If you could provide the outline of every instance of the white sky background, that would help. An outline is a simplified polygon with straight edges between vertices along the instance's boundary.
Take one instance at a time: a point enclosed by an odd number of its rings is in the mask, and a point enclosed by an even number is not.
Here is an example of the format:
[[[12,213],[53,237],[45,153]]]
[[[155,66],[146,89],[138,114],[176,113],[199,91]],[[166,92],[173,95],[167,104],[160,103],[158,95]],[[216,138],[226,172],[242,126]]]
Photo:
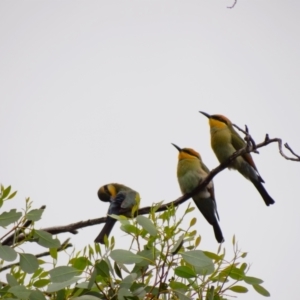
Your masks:
[[[208,167],[213,168],[219,164],[210,147],[208,120],[197,111],[223,114],[240,126],[247,124],[256,142],[262,142],[266,133],[273,137],[280,137],[299,153],[300,149],[299,133],[300,65],[300,1],[268,1],[240,0],[232,11],[226,7],[231,1],[0,1],[0,133],[1,139],[0,158],[1,182],[18,190],[18,197],[3,208],[24,207],[24,198],[30,196],[36,208],[47,205],[43,218],[37,225],[41,227],[58,225],[105,216],[108,206],[98,200],[96,193],[101,185],[112,182],[123,183],[141,192],[143,207],[162,200],[168,202],[180,196],[176,175],[177,158],[178,152],[171,144],[198,149]],[[236,172],[226,170],[214,179],[221,227],[226,241],[224,245],[230,258],[234,233],[241,249],[249,253],[246,261],[253,264],[248,275],[262,278],[273,300],[293,299],[297,293],[300,275],[299,250],[299,219],[300,172],[299,163],[287,161],[279,155],[276,144],[264,148],[254,158],[258,168],[266,183],[265,187],[276,202],[272,207],[267,207],[252,184]],[[202,237],[200,249],[216,251],[217,247],[212,228],[196,210],[192,216],[198,216],[197,227]],[[77,236],[72,236],[72,242],[79,249],[92,242],[103,226],[99,225],[81,230]],[[113,233],[122,247],[127,240],[116,224]],[[237,297],[244,300],[264,298],[250,288],[250,293]]]

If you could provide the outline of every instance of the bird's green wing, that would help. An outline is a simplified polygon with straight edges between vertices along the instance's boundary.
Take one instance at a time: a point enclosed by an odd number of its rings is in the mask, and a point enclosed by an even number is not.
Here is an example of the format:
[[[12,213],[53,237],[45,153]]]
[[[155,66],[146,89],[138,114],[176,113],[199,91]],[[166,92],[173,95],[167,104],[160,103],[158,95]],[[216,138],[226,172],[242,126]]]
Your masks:
[[[241,148],[245,147],[246,143],[245,142],[240,136],[234,129],[235,128],[230,127],[231,137],[231,141],[233,146],[236,150],[240,150]]]
[[[239,150],[245,147],[246,145],[246,143],[233,128],[230,128],[231,134],[231,139],[233,147],[237,150]],[[245,160],[250,165],[258,172],[258,171],[252,157],[250,153],[246,153],[243,155],[242,156]]]
[[[219,216],[217,210],[217,206],[215,198],[214,186],[212,181],[211,180],[211,185],[209,186],[208,184],[207,189],[210,194],[212,200],[213,200],[215,212],[218,219],[219,219]],[[201,161],[201,166],[204,171],[208,174],[210,173],[210,171],[205,164]]]
[[[205,164],[201,161],[201,167],[207,174],[211,172],[210,171]]]

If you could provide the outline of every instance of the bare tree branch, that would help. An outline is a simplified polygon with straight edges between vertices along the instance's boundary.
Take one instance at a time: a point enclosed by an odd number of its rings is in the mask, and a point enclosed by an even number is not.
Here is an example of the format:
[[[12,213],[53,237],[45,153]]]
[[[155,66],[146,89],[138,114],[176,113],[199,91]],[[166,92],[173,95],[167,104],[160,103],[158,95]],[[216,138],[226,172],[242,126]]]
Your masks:
[[[250,134],[249,135],[249,130],[247,125],[245,125],[245,130],[241,129],[241,128],[234,124],[231,124],[235,127],[240,131],[244,133],[245,135],[244,139],[246,142],[248,147],[253,146],[253,148],[254,148],[252,152],[259,153],[256,149],[256,144],[254,140]]]
[[[248,126],[245,131],[241,129],[237,126],[233,125],[234,126],[245,134],[246,146],[243,148],[237,151],[232,155],[224,162],[210,172],[206,178],[202,181],[199,184],[192,192],[185,194],[175,200],[160,206],[156,211],[157,212],[166,211],[169,207],[173,206],[177,206],[183,203],[199,192],[202,189],[219,173],[231,164],[237,157],[247,153],[253,152],[257,152],[257,149],[265,146],[271,143],[277,142],[278,144],[280,154],[286,159],[294,161],[300,161],[300,156],[296,154],[289,146],[288,144],[285,144],[285,147],[297,158],[289,157],[283,153],[282,148],[282,140],[278,138],[270,139],[267,133],[265,139],[262,143],[256,144],[255,142],[248,132]],[[67,232],[74,234],[78,233],[78,229],[104,223],[106,222],[106,217],[103,217],[95,219],[91,219],[70,224],[67,225],[50,227],[41,229],[49,233],[54,234],[66,233]],[[137,215],[142,215],[149,214],[152,208],[151,206],[141,208],[137,211]],[[20,242],[26,238],[25,234],[21,234],[16,238],[16,242]],[[8,239],[1,244],[5,245],[11,245],[13,240],[8,238]],[[124,209],[124,213],[128,212]]]
[[[237,3],[237,0],[235,0],[233,4],[231,5],[233,6],[231,6],[226,7],[230,9],[234,8]]]
[[[252,149],[248,152],[256,152],[256,149],[259,148],[266,146],[271,143],[276,142],[278,143],[278,146],[279,152],[285,159],[293,161],[300,161],[300,156],[295,153],[287,143],[284,144],[285,148],[289,150],[295,157],[289,157],[285,154],[284,153],[282,149],[282,141],[280,138],[276,138],[270,139],[268,134],[266,134],[264,142],[260,143],[261,144],[256,145],[253,139],[248,132],[248,128],[246,124],[245,128],[246,126],[246,130],[241,129],[241,128],[234,124],[232,125],[235,127],[246,135],[245,139],[248,145],[248,141],[250,140],[252,145]]]
[[[280,154],[285,158],[289,160],[295,161],[299,161],[300,160],[300,156],[295,153],[290,147],[288,144],[289,143],[285,143],[284,145],[286,149],[288,149],[292,154],[298,158],[298,160],[293,158],[290,158],[286,156],[281,152],[283,151],[280,151]]]

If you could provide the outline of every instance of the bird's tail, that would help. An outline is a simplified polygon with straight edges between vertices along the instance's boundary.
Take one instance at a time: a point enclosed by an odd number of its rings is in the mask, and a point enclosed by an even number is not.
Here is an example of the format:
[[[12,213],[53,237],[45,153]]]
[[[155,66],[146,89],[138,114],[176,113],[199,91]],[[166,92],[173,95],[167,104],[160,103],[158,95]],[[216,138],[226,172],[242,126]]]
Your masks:
[[[95,243],[99,243],[104,244],[104,237],[106,234],[107,238],[108,238],[111,231],[113,227],[117,220],[108,216],[107,219],[107,220],[99,235],[98,235],[94,241]]]
[[[213,226],[215,237],[219,244],[220,243],[221,243],[225,241],[220,227],[218,223],[219,222],[214,222],[216,223],[210,224]]]
[[[224,240],[222,232],[220,227],[218,223],[216,206],[215,201],[211,198],[196,198],[196,200],[194,196],[194,201],[198,208],[205,218],[209,224],[213,227],[216,240],[220,243],[224,242]]]
[[[275,202],[268,193],[264,187],[262,183],[254,179],[250,181],[254,184],[254,185],[260,194],[264,201],[267,206],[268,206],[275,203]]]

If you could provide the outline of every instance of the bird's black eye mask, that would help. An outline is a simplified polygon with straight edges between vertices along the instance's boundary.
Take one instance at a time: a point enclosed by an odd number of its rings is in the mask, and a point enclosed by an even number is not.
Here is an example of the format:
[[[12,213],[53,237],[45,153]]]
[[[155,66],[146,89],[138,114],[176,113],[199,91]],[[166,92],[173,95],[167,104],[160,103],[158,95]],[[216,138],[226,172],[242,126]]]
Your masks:
[[[197,158],[198,158],[195,154],[190,151],[186,149],[182,149],[181,151],[186,153]]]
[[[225,123],[227,125],[228,125],[227,122],[227,121],[220,117],[216,115],[212,115],[214,116],[211,116],[211,120],[212,119]]]

